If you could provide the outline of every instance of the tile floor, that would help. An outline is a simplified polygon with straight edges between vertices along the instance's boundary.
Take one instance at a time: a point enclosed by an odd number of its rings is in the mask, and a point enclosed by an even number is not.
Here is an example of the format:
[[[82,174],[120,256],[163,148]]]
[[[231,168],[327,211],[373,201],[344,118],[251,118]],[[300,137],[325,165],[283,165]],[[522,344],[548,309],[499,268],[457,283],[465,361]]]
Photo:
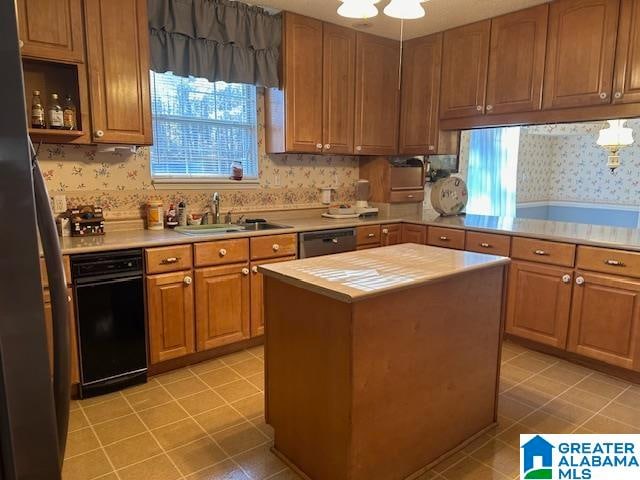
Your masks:
[[[173,480],[177,479],[200,480],[237,480],[260,479],[291,480],[299,478],[269,451],[273,431],[263,422],[264,379],[262,346],[247,350],[153,378],[148,384],[101,397],[73,402],[70,417],[70,429],[63,475],[63,480]],[[520,433],[538,432],[551,433],[640,433],[640,386],[636,386],[561,360],[525,349],[512,343],[504,343],[500,392],[499,425],[455,455],[438,465],[419,479],[469,480],[517,479],[519,461],[518,442]]]

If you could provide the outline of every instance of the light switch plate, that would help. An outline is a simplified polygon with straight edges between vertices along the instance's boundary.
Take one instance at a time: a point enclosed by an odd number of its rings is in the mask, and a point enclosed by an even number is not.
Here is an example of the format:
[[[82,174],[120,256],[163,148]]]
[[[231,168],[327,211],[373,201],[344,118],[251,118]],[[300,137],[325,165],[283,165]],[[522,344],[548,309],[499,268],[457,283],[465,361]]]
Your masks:
[[[67,209],[67,203],[66,196],[64,195],[55,195],[53,198],[53,209],[54,213],[61,213],[66,211]]]

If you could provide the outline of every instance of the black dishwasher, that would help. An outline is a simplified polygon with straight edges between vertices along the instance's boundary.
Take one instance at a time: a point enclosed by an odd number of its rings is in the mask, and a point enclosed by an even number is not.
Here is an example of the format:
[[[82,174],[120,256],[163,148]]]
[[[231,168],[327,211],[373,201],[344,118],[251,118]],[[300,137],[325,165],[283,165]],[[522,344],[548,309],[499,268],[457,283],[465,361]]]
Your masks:
[[[72,255],[71,262],[79,343],[80,371],[80,397],[84,398],[102,394],[147,381],[147,354],[144,306],[143,263],[141,249],[111,252]]]

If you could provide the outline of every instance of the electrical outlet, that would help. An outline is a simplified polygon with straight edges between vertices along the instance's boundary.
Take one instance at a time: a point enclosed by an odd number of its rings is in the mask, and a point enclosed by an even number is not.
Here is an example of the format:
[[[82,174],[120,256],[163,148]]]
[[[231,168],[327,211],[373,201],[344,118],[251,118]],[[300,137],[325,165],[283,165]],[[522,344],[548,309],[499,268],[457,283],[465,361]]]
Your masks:
[[[273,177],[274,185],[274,186],[279,187],[280,185],[280,177],[278,172],[276,172]]]
[[[64,195],[55,195],[53,198],[53,209],[54,213],[61,213],[66,211],[67,209],[67,203],[66,196]]]

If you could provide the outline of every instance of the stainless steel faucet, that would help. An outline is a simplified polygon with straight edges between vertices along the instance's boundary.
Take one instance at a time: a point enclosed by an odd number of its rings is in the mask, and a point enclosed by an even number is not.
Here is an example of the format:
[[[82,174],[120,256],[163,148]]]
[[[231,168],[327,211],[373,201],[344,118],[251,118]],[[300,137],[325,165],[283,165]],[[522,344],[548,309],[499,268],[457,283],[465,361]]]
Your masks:
[[[211,211],[214,216],[214,222],[212,223],[219,224],[221,223],[220,208],[220,195],[218,192],[214,192],[212,197],[211,210]]]

